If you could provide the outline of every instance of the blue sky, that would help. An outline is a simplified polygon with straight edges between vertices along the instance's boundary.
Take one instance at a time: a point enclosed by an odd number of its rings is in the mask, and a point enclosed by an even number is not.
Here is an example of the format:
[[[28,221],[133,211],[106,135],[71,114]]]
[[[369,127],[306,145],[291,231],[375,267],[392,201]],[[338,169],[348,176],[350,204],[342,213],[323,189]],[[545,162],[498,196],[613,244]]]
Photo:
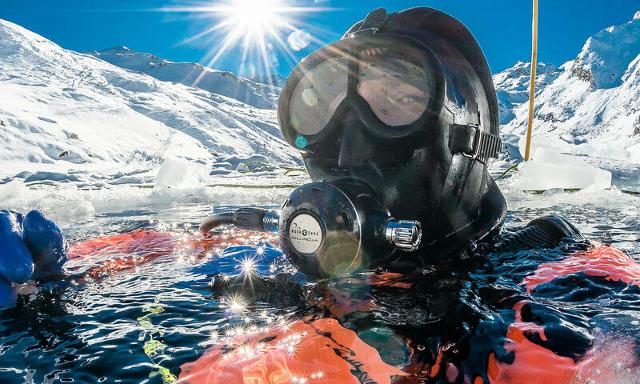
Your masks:
[[[201,0],[170,1],[166,0],[55,0],[0,0],[0,18],[7,19],[45,36],[66,48],[81,51],[86,51],[120,45],[126,45],[138,51],[150,52],[174,61],[202,61],[208,51],[215,50],[224,34],[214,34],[187,44],[179,43],[219,21],[208,16],[195,19],[193,14],[156,12],[150,10],[170,6],[194,3]],[[392,12],[414,6],[431,6],[451,14],[465,23],[478,39],[486,54],[493,72],[503,70],[519,60],[530,60],[531,0],[420,0],[288,0],[289,5],[313,7],[332,7],[332,10],[295,15],[296,22],[312,25],[311,31],[324,41],[334,41],[354,22],[364,17],[370,9],[381,6]],[[558,65],[573,58],[577,54],[587,37],[608,26],[629,21],[640,7],[640,0],[540,0],[541,15],[540,60]],[[236,45],[213,66],[238,72],[241,48]],[[286,76],[294,64],[279,50],[275,50],[273,70]],[[313,43],[294,54],[300,59],[319,46]]]

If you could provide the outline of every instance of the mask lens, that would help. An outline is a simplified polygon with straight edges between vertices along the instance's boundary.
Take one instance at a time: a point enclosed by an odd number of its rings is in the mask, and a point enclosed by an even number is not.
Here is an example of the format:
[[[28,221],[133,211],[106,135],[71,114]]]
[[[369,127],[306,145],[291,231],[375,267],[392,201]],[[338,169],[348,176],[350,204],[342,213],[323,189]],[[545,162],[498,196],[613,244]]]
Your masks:
[[[361,51],[361,59],[357,91],[367,102],[375,114],[384,124],[395,127],[407,125],[414,123],[425,113],[430,99],[430,92],[433,87],[433,81],[425,69],[410,61],[381,48],[371,48]]]
[[[307,71],[296,87],[291,97],[290,114],[290,120],[293,127],[297,132],[303,135],[316,135],[324,129],[347,94],[348,74],[346,58],[331,58]]]

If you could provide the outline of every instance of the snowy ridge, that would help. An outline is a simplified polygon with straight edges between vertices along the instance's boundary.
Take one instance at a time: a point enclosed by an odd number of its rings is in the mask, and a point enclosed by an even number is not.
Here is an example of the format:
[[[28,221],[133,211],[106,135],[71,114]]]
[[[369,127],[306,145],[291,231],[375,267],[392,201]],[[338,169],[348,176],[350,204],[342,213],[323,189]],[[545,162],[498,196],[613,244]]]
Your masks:
[[[597,162],[613,160],[637,166],[640,161],[640,20],[638,11],[633,20],[621,25],[610,27],[589,38],[575,60],[566,63],[556,72],[541,72],[542,79],[538,85],[535,110],[534,146],[538,143],[572,154],[580,155]],[[522,97],[527,88],[528,72],[523,70],[529,64],[519,63],[513,68],[494,76],[500,100],[503,123],[502,132],[512,157],[519,157],[518,149],[526,131],[528,112],[528,96]]]
[[[208,174],[211,169],[232,171],[242,163],[267,163],[276,166],[296,166],[301,164],[298,154],[282,139],[273,110],[259,109],[230,98],[199,89],[157,80],[151,76],[122,69],[92,56],[63,49],[54,43],[13,23],[0,19],[0,101],[0,163],[0,181],[18,175],[26,181],[72,181],[95,186],[110,184],[153,182],[161,164],[167,159],[180,158],[201,166]]]
[[[522,103],[528,102],[529,96],[529,86],[531,71],[531,63],[519,62],[512,67],[493,76],[494,81],[498,97],[500,112],[500,120],[501,124],[506,124],[515,118],[514,109]],[[556,67],[552,65],[543,63],[539,63],[537,69],[537,74],[536,79],[538,92],[556,79],[560,75],[561,71]]]
[[[249,78],[252,80],[259,83],[268,84],[281,88],[283,87],[286,81],[286,78],[277,73],[273,73],[269,75],[263,74],[257,74]]]
[[[624,24],[607,28],[591,37],[587,40],[582,50],[573,63],[571,71],[574,76],[591,83],[594,88],[613,88],[622,84],[622,77],[627,71],[629,64],[640,52],[640,20],[637,12],[633,20]]]
[[[184,62],[173,62],[148,53],[139,53],[125,46],[116,47],[100,51],[92,51],[90,54],[119,67],[146,74],[163,81],[168,81],[198,88],[217,94],[229,97],[259,108],[274,109],[277,105],[277,101],[280,91],[278,87],[241,78],[229,72],[210,69],[196,63]]]

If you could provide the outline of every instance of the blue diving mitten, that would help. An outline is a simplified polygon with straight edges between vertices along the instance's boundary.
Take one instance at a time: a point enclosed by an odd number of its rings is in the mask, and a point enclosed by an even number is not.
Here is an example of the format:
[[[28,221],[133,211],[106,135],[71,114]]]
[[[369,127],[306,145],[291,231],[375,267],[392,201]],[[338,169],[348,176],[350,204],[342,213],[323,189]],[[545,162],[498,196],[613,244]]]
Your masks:
[[[39,211],[33,210],[26,215],[23,222],[23,227],[24,241],[31,254],[33,260],[34,268],[32,279],[37,280],[44,280],[61,275],[63,266],[67,259],[67,253],[68,245],[61,230],[54,222],[47,218]]]
[[[0,276],[10,283],[23,283],[30,279],[34,270],[33,260],[31,254],[24,241],[22,224],[23,218],[21,214],[9,211],[3,210],[0,213]]]
[[[68,246],[63,234],[59,227],[52,221],[48,219],[41,213],[35,210],[30,212],[25,216],[19,213],[0,209],[0,306],[6,305],[15,301],[15,293],[12,288],[12,283],[23,283],[31,279],[40,281],[50,279],[61,275],[63,266],[67,257],[66,253]]]

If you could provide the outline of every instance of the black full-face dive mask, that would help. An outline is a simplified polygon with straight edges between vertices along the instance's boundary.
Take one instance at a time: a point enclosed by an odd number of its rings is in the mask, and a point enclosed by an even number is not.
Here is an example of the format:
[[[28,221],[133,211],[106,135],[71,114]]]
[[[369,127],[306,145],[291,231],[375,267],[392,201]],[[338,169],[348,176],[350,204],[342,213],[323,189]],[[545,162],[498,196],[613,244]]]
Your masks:
[[[416,8],[388,16],[384,10],[376,10],[350,30],[342,40],[318,50],[298,64],[286,82],[279,101],[278,118],[285,139],[300,151],[313,182],[295,189],[278,213],[249,208],[211,219],[202,226],[205,232],[217,224],[231,222],[245,229],[279,230],[282,249],[302,271],[314,276],[327,277],[380,267],[403,270],[419,267],[467,248],[470,243],[487,235],[502,223],[506,212],[504,198],[487,172],[487,160],[498,155],[500,148],[496,95],[484,56],[468,30],[453,18],[430,8]]]

